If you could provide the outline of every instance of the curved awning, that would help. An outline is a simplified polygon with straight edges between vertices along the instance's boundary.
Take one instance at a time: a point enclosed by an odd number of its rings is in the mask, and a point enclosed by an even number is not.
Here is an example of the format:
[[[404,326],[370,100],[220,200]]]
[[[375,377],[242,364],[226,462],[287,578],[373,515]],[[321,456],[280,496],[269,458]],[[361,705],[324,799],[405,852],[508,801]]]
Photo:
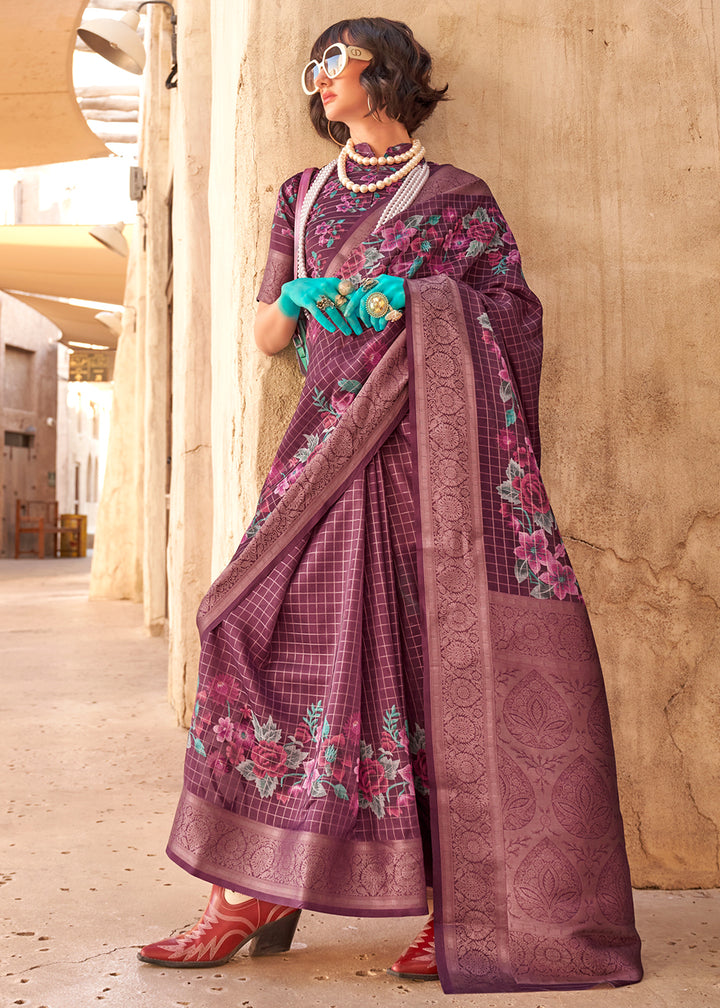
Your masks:
[[[104,324],[95,318],[100,308],[76,305],[50,298],[43,298],[12,291],[8,291],[13,297],[39,312],[51,321],[63,333],[60,342],[66,345],[79,344],[112,350],[117,348],[118,337]]]
[[[76,33],[88,0],[17,0],[3,3],[2,28],[0,35],[0,169],[5,169],[107,156],[110,152],[89,128],[78,105],[73,86],[72,68]]]
[[[89,235],[89,225],[0,225],[0,289],[27,294],[119,305],[123,304],[127,259],[106,248]],[[132,225],[128,225],[123,233],[131,244]]]

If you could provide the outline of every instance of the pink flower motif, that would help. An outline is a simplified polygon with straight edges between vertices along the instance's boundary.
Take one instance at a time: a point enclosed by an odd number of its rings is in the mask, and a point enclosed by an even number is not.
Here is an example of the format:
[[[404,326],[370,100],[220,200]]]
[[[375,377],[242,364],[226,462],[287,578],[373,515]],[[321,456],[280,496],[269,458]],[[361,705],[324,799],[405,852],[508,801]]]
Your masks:
[[[410,249],[415,255],[421,257],[426,256],[433,250],[433,243],[437,236],[437,232],[433,229],[429,229],[422,234],[417,236],[410,244]]]
[[[232,704],[239,696],[239,686],[232,677],[225,675],[214,679],[210,686],[210,696],[213,701],[220,703],[228,703]]]
[[[515,556],[520,560],[526,561],[533,572],[537,574],[540,569],[546,565],[551,556],[548,549],[547,537],[541,528],[531,534],[520,532],[518,536],[519,544],[514,550]]]
[[[399,250],[408,245],[413,238],[417,233],[417,228],[409,228],[401,221],[397,221],[392,225],[382,228],[380,232],[383,240],[380,246],[380,252],[391,252]]]
[[[385,731],[381,735],[380,745],[382,749],[391,752],[395,752],[397,749],[397,745],[394,739]]]
[[[233,740],[235,728],[235,725],[229,717],[221,717],[213,728],[213,732],[216,734],[218,742],[229,742]]]
[[[512,515],[512,508],[510,504],[506,501],[502,501],[500,507],[500,512],[503,519],[509,519]]]
[[[364,798],[370,803],[375,796],[385,792],[387,785],[385,770],[384,765],[373,759],[362,759],[360,763],[358,778],[359,789]]]
[[[489,222],[482,223],[478,220],[474,220],[469,225],[465,233],[468,241],[478,241],[486,244],[491,241],[497,232],[497,226]]]
[[[507,258],[509,263],[514,265],[520,263],[521,259],[520,252],[516,249],[512,249],[509,253]]]
[[[244,750],[249,749],[255,742],[255,735],[251,720],[248,718],[243,718],[235,727],[233,737],[233,741]]]
[[[414,782],[414,773],[411,764],[405,764],[400,768],[399,773],[399,777],[407,783],[412,785]]]
[[[491,265],[494,266],[498,265],[502,259],[502,253],[497,250],[493,250],[488,252],[488,259]]]
[[[358,715],[353,715],[348,718],[343,727],[343,731],[347,739],[349,747],[355,745],[359,742],[361,730],[360,719]]]
[[[543,485],[539,477],[534,473],[529,473],[520,478],[515,480],[514,484],[519,483],[520,502],[523,508],[530,514],[540,513],[545,514],[549,512],[550,508],[549,501]]]
[[[302,744],[306,744],[312,741],[312,736],[309,730],[305,724],[301,724],[297,729],[294,734],[297,741]]]
[[[413,766],[414,772],[420,784],[423,788],[427,789],[429,785],[429,779],[426,752],[424,749],[420,749],[413,757]]]
[[[552,587],[554,594],[560,601],[569,595],[579,595],[579,589],[574,572],[571,567],[562,564],[549,555],[547,562],[547,570],[540,575],[540,580]]]
[[[229,773],[231,768],[226,759],[221,753],[212,753],[208,760],[208,766],[212,773],[216,775],[223,775]]]
[[[355,394],[347,391],[334,391],[331,396],[331,403],[333,407],[338,413],[343,414],[351,404],[355,398]],[[337,418],[332,418],[334,423]]]
[[[245,752],[243,748],[234,742],[232,742],[225,746],[225,756],[232,766],[237,766],[237,764],[245,759]]]
[[[321,774],[319,767],[319,755],[317,755],[303,762],[304,778],[302,787],[305,791],[310,792],[312,785],[320,778]]]
[[[515,435],[509,430],[505,430],[499,435],[498,440],[500,447],[509,452],[513,451],[517,443]]]
[[[260,740],[252,749],[250,756],[254,764],[254,771],[257,778],[269,777],[278,777],[287,766],[287,755],[283,747],[277,743],[266,740]]]

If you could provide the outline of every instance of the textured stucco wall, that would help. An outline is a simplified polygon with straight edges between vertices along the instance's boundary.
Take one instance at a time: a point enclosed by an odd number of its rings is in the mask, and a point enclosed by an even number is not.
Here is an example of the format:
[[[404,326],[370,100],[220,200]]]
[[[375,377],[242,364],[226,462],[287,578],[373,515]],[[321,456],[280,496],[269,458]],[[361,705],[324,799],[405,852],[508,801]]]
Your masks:
[[[546,306],[546,358],[543,401],[544,473],[592,612],[614,719],[623,806],[635,884],[671,886],[717,885],[720,809],[717,752],[718,577],[709,552],[718,535],[716,392],[719,245],[718,173],[718,20],[702,0],[660,4],[631,0],[598,0],[579,6],[566,0],[530,5],[523,0],[476,4],[451,0],[422,14],[409,1],[393,4],[392,16],[407,20],[436,57],[436,80],[449,80],[453,98],[421,132],[432,159],[451,161],[487,178],[522,246],[526,274]],[[387,13],[387,4],[278,1],[265,4],[212,1],[213,75],[211,198],[214,525],[213,567],[216,572],[229,558],[254,508],[257,492],[296,399],[299,384],[289,350],[271,363],[257,355],[252,342],[253,303],[264,260],[275,193],[282,179],[308,164],[329,161],[333,149],[310,131],[296,77],[316,33],[340,16]]]
[[[211,46],[209,20],[210,0],[194,0],[178,5],[178,62],[182,69],[182,87],[177,90],[172,107],[170,149],[185,154],[173,158],[173,294],[171,475],[168,541],[168,599],[169,689],[171,701],[180,721],[187,722],[192,713],[200,648],[195,620],[197,607],[210,582],[212,538],[211,516],[212,500],[211,419],[210,234],[207,204],[210,156]]]

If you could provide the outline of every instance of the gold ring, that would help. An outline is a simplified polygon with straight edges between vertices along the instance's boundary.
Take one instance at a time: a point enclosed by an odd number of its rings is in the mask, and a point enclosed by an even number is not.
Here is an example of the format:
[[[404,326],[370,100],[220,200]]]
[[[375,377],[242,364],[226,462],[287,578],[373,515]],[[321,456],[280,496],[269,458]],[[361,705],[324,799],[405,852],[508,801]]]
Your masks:
[[[348,298],[341,293],[340,293],[335,297],[334,302],[335,305],[340,311],[347,302]]]
[[[351,280],[347,279],[340,280],[338,287],[338,291],[340,295],[346,296],[353,292],[356,288],[355,284]]]
[[[364,291],[368,291],[377,285],[377,279],[373,278],[368,278],[362,282],[361,286]]]
[[[386,296],[380,292],[374,292],[369,295],[366,300],[366,309],[369,315],[375,318],[379,318],[384,317],[390,308],[390,304]]]
[[[392,309],[386,313],[385,317],[388,322],[394,322],[400,320],[402,317],[402,313],[396,309]]]
[[[323,294],[316,302],[316,307],[322,311],[333,305],[332,299],[327,296]]]

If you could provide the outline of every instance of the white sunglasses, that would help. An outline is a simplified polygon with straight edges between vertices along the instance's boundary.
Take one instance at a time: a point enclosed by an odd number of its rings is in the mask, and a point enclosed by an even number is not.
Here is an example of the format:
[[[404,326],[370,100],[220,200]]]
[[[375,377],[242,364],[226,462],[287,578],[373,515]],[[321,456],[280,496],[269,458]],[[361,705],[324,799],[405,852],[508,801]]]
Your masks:
[[[301,79],[302,88],[306,95],[310,96],[318,92],[317,79],[322,68],[326,75],[330,79],[338,77],[346,67],[349,59],[354,59],[368,62],[373,59],[373,53],[354,45],[346,45],[342,43],[334,43],[326,49],[320,62],[313,60],[306,65],[302,72]]]

